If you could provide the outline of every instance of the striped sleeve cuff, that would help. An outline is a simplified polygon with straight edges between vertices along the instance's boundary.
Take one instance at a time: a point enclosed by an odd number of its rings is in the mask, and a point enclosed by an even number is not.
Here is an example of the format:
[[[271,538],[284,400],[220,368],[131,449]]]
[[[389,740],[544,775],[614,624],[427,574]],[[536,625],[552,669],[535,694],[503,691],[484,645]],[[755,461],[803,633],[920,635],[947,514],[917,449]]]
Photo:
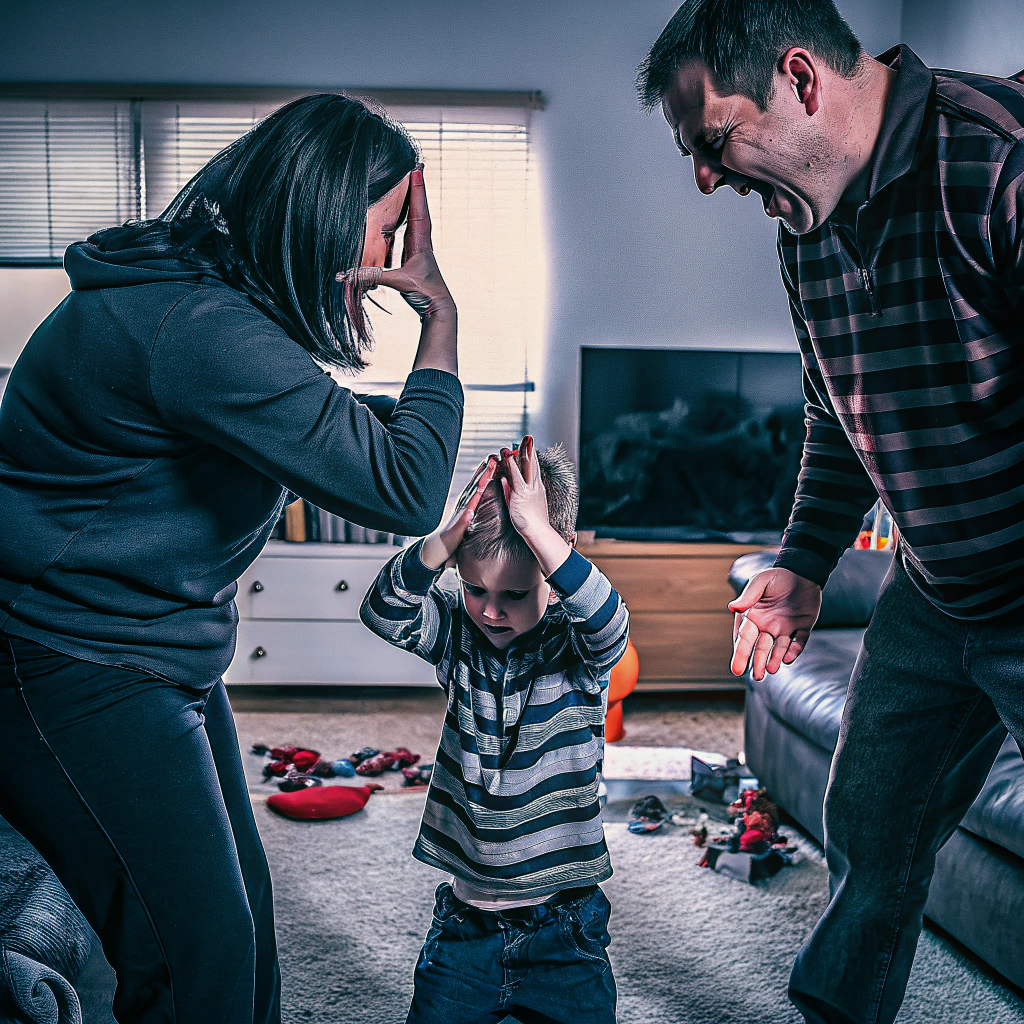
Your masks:
[[[560,597],[562,606],[573,621],[585,632],[596,632],[606,627],[617,611],[620,603],[618,595],[604,574],[592,563],[573,549],[567,559],[548,579]]]
[[[575,594],[586,582],[593,564],[573,548],[563,564],[548,577],[548,581],[563,598]]]
[[[793,547],[783,547],[776,558],[773,567],[784,568],[818,585],[823,588],[838,561],[838,556],[831,563],[809,550]]]
[[[443,575],[444,569],[435,570],[428,567],[422,562],[421,553],[423,541],[421,540],[402,553],[398,567],[401,586],[410,593],[418,595],[426,595],[432,586]]]

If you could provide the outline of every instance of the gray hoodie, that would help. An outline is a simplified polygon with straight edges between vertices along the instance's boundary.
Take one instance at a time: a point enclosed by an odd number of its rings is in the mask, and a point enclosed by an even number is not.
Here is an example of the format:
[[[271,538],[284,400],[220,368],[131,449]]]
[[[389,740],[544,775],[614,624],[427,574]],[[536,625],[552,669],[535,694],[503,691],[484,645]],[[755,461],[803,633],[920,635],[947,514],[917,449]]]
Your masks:
[[[374,529],[410,535],[426,534],[439,522],[454,469],[464,407],[458,378],[437,370],[414,371],[385,423],[349,390],[337,385],[291,337],[241,292],[158,244],[106,252],[91,241],[70,246],[64,261],[74,290],[36,330],[12,372],[0,409],[0,630],[94,663],[136,668],[202,691],[218,679],[232,658],[237,617],[233,601],[237,578],[262,550],[290,490],[332,513]]]

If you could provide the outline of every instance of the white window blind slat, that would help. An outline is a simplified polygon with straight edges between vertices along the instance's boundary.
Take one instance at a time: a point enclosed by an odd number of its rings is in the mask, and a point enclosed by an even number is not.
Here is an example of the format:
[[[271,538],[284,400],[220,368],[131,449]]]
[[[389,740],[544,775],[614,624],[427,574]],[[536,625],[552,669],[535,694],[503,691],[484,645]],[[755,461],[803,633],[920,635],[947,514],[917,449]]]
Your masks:
[[[457,492],[481,459],[527,432],[535,401],[546,300],[544,255],[536,161],[530,142],[530,109],[410,105],[389,112],[404,123],[421,148],[432,217],[435,253],[460,311],[460,373],[467,395],[464,433],[454,488]],[[182,187],[213,156],[251,128],[273,108],[250,102],[48,102],[0,100],[0,262],[60,260],[65,246],[101,228],[134,217],[158,217]],[[339,381],[358,390],[396,394],[410,366],[419,326],[415,315],[395,292],[379,288],[373,297],[388,313],[369,308],[376,341],[368,369],[356,379],[337,373]],[[395,244],[396,260],[401,258],[401,233]]]
[[[0,263],[59,262],[67,245],[101,228],[139,216],[141,203],[134,109],[130,101],[42,101],[0,100]]]

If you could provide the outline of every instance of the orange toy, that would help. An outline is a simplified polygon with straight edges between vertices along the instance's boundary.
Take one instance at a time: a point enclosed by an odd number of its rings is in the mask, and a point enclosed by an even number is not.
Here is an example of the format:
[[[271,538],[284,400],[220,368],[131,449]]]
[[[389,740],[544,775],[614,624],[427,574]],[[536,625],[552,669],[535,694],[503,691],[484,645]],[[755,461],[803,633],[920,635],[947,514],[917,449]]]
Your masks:
[[[621,741],[626,735],[623,724],[622,700],[632,692],[636,685],[639,673],[639,661],[637,652],[630,639],[624,653],[612,670],[610,679],[608,699],[608,710],[606,715],[605,738],[607,742]]]

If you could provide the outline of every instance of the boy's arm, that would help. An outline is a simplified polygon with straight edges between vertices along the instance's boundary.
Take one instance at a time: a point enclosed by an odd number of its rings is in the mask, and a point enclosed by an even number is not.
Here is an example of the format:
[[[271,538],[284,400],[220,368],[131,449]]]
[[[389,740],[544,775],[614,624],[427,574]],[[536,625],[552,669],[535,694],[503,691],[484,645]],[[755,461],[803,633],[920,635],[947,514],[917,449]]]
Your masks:
[[[364,598],[360,608],[360,620],[375,634],[395,646],[413,653],[434,665],[438,665],[444,656],[451,634],[453,597],[436,585],[444,571],[444,565],[438,569],[430,568],[423,563],[420,553],[424,542],[420,542],[401,551],[384,566]]]
[[[502,487],[512,522],[535,556],[546,578],[560,597],[563,608],[570,619],[573,645],[582,661],[587,679],[596,690],[626,649],[628,638],[628,611],[604,574],[572,547],[550,525],[545,491],[532,436],[523,439],[518,452],[518,462],[510,449],[502,449]]]
[[[628,642],[629,624],[628,610],[604,573],[576,550],[572,550],[562,565],[549,576],[549,582],[560,597],[562,607],[570,619],[573,644],[591,680],[598,681],[608,674],[624,653]]]
[[[373,632],[393,645],[416,654],[437,666],[445,655],[451,635],[453,609],[457,603],[456,596],[444,591],[436,584],[452,560],[479,503],[480,497],[495,472],[496,460],[488,459],[478,469],[453,517],[444,527],[396,555],[383,568],[363,600],[360,610],[361,621]]]

